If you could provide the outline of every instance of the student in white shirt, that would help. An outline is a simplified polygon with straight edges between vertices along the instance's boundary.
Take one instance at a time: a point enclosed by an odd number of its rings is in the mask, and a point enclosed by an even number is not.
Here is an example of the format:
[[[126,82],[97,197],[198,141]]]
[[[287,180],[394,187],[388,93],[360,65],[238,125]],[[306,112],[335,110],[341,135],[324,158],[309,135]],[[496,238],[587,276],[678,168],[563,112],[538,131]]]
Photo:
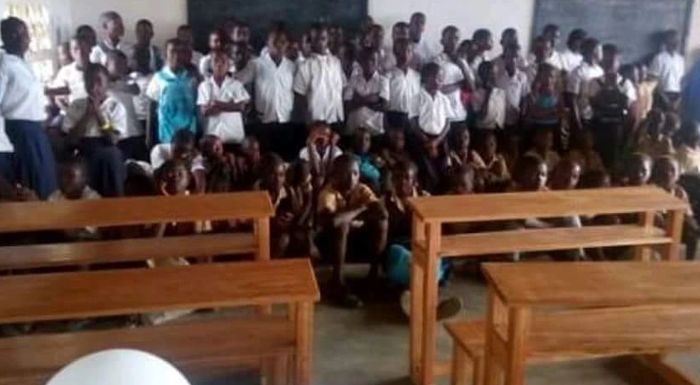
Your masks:
[[[91,51],[97,44],[97,36],[96,32],[92,26],[88,25],[80,25],[76,30],[76,36],[83,38],[87,41]]]
[[[603,76],[604,72],[599,65],[602,55],[602,50],[599,41],[592,38],[588,38],[582,43],[581,50],[583,61],[576,69],[569,74],[566,86],[566,94],[567,104],[571,111],[574,125],[573,128],[579,132],[583,129],[585,124],[591,120],[593,116],[593,112],[590,102],[590,86],[592,81]]]
[[[13,183],[35,191],[40,198],[45,199],[56,189],[55,161],[52,149],[43,126],[46,116],[44,109],[45,101],[43,86],[34,74],[29,64],[23,58],[29,48],[30,38],[27,26],[21,19],[10,17],[0,22],[0,33],[5,52],[0,61],[0,117],[5,118],[5,131],[15,151],[15,173]]]
[[[389,80],[378,72],[378,54],[373,47],[367,47],[360,51],[359,60],[361,72],[351,78],[344,93],[348,114],[345,135],[354,135],[358,129],[364,128],[372,135],[379,135],[384,133],[384,115],[389,99]]]
[[[451,25],[443,28],[441,43],[443,47],[443,52],[435,58],[435,62],[440,65],[443,75],[443,85],[441,91],[447,96],[450,101],[450,114],[449,119],[452,125],[463,124],[467,117],[467,111],[461,100],[461,91],[465,83],[464,73],[457,63],[457,46],[460,40],[460,34],[458,28]]]
[[[198,90],[197,104],[204,121],[204,135],[211,135],[219,137],[225,144],[240,144],[245,136],[242,112],[244,111],[250,99],[249,95],[241,83],[228,74],[230,63],[227,53],[217,51],[212,58],[213,75],[199,85]]]
[[[505,128],[507,105],[506,92],[502,89],[497,87],[496,71],[492,62],[482,62],[478,70],[478,74],[481,87],[475,91],[472,101],[473,112],[477,114],[476,119],[475,128],[482,130],[499,130],[500,133]]]
[[[199,62],[198,67],[201,76],[205,78],[212,75],[211,60],[211,54],[216,51],[230,52],[231,47],[226,32],[222,29],[218,29],[210,33],[208,42],[209,50],[209,54],[205,55]],[[235,72],[235,67],[232,66],[231,73]]]
[[[291,124],[294,101],[293,83],[297,65],[286,57],[288,45],[287,33],[281,29],[274,29],[268,34],[267,49],[254,61],[255,77],[254,83],[255,97],[255,109],[262,124],[259,129],[259,137],[265,150],[275,152],[285,159],[290,159],[296,156],[303,142],[303,134]]]
[[[46,97],[57,97],[57,101],[60,107],[64,109],[74,100],[87,97],[85,89],[83,68],[89,63],[89,58],[90,50],[89,43],[86,39],[75,36],[70,41],[70,48],[74,61],[71,63],[60,68],[51,84],[45,91]]]
[[[552,66],[556,69],[560,71],[563,69],[563,65],[561,57],[558,52],[554,51],[551,40],[550,40],[543,36],[539,36],[534,40],[531,54],[528,59],[528,64],[530,80],[533,81],[538,67],[541,63],[546,63]]]
[[[679,33],[675,30],[669,30],[664,33],[664,42],[661,51],[654,58],[649,68],[649,74],[657,78],[659,82],[657,89],[657,103],[661,108],[666,109],[677,110],[679,106],[682,79],[685,73],[685,60],[679,52],[680,40]]]
[[[414,99],[421,92],[421,87],[420,74],[410,66],[413,55],[413,46],[407,38],[400,38],[395,40],[393,48],[396,61],[396,66],[387,73],[387,77],[389,81],[389,99],[388,110],[385,115],[387,124],[391,127],[404,130],[410,127],[408,118],[408,114]]]
[[[507,132],[517,135],[518,133],[513,132],[520,124],[521,113],[525,102],[530,90],[529,80],[527,74],[518,67],[518,62],[520,57],[520,46],[516,43],[512,43],[504,47],[504,52],[501,57],[503,68],[496,72],[496,87],[505,91],[506,99],[506,108],[505,127]]]
[[[180,25],[177,29],[176,35],[177,39],[184,43],[190,53],[190,58],[189,63],[191,68],[197,69],[204,55],[200,52],[194,49],[194,39],[192,29],[190,25]]]
[[[494,43],[493,40],[493,36],[490,30],[482,28],[474,31],[472,38],[472,46],[474,58],[470,63],[473,70],[476,74],[481,63],[485,61],[490,60],[489,53],[493,48]]]
[[[233,43],[231,47],[231,57],[234,71],[232,76],[241,83],[245,87],[248,92],[252,92],[255,73],[255,65],[250,48],[247,44],[241,43]]]
[[[569,35],[567,41],[567,48],[560,54],[561,60],[563,66],[562,70],[568,73],[572,72],[577,67],[581,64],[583,58],[580,52],[582,42],[586,39],[587,33],[581,29],[574,29]]]
[[[506,50],[508,46],[516,45],[520,46],[518,34],[517,30],[511,27],[503,30],[501,36],[500,44],[502,49],[502,55],[494,59],[494,64],[498,72],[502,71],[505,67],[503,61],[503,54]],[[524,71],[526,70],[528,65],[527,61],[524,57],[519,54],[517,60],[517,64],[518,68]]]
[[[129,54],[129,64],[132,69],[137,65],[134,61],[134,51],[137,49],[144,50],[148,55],[148,65],[151,72],[155,72],[161,69],[164,63],[163,56],[159,48],[151,43],[154,35],[153,25],[149,19],[141,19],[136,22],[135,33],[137,42],[132,48]]]
[[[414,43],[413,69],[419,70],[427,63],[432,61],[440,52],[440,47],[436,44],[429,42],[424,35],[426,20],[426,15],[421,12],[416,12],[411,15],[409,23],[409,30],[410,40]]]
[[[106,65],[107,53],[114,50],[119,50],[127,54],[131,53],[131,47],[121,39],[123,39],[125,32],[122,17],[116,12],[112,11],[108,11],[101,14],[99,19],[99,23],[101,27],[104,38],[94,46],[90,55],[90,62]]]
[[[151,110],[150,112],[151,102],[147,94],[148,87],[153,78],[154,74],[150,67],[150,55],[146,47],[138,47],[134,49],[132,61],[134,62],[133,72],[129,76],[129,80],[138,87],[139,92],[133,98],[134,109],[138,123],[146,136],[146,142],[148,148],[153,142],[153,134],[149,126]]]
[[[299,102],[305,101],[306,116],[309,123],[318,121],[327,123],[332,125],[343,122],[344,116],[342,92],[345,84],[340,61],[328,51],[328,33],[326,27],[316,25],[311,28],[310,33],[312,37],[312,55],[299,65],[294,81],[294,91]]]
[[[409,24],[405,22],[401,21],[394,24],[392,28],[391,41],[392,39],[392,48],[386,50],[386,53],[381,63],[381,71],[386,75],[393,69],[397,66],[397,60],[394,51],[394,47],[397,40],[402,39],[410,40],[410,31]]]
[[[81,154],[87,161],[88,165],[90,185],[101,195],[107,197],[123,196],[126,171],[122,154],[116,145],[120,138],[124,138],[127,133],[127,114],[125,106],[108,94],[109,76],[107,69],[102,65],[92,63],[85,68],[85,80],[88,97],[74,101],[67,110],[63,125],[64,130],[68,135],[69,141],[77,144]]]

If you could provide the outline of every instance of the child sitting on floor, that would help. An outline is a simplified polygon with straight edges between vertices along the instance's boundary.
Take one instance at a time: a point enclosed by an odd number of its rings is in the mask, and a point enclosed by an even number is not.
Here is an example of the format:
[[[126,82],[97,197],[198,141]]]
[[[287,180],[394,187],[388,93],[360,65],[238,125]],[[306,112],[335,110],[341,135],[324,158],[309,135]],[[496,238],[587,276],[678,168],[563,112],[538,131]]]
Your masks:
[[[383,145],[379,152],[379,155],[382,161],[382,165],[388,169],[391,169],[401,162],[411,160],[405,148],[406,140],[403,128],[387,127],[385,134]]]
[[[484,164],[484,168],[482,172],[486,191],[503,191],[507,186],[507,184],[510,180],[510,175],[509,166],[505,158],[498,150],[498,145],[495,133],[491,132],[487,132],[482,139],[480,145],[477,150]]]
[[[260,178],[261,154],[260,144],[257,138],[253,136],[247,136],[241,143],[236,159],[236,178],[234,187],[236,190],[243,191],[252,189],[253,184]]]
[[[175,131],[171,143],[155,145],[150,154],[151,165],[154,170],[159,169],[167,160],[180,160],[187,166],[189,171],[193,177],[193,190],[197,192],[204,192],[206,189],[206,170],[203,159],[197,150],[195,144],[195,138],[193,133],[186,129]]]
[[[539,127],[535,129],[532,148],[524,156],[536,156],[543,160],[546,164],[549,171],[553,171],[560,159],[559,155],[553,150],[554,141],[552,129],[544,127]]]
[[[380,189],[381,174],[373,155],[370,154],[371,142],[371,135],[369,131],[361,128],[355,132],[353,144],[353,153],[358,158],[360,167],[360,182],[364,183],[371,187],[377,193]]]
[[[551,190],[572,190],[577,188],[582,172],[582,167],[576,161],[569,159],[562,159],[553,170],[550,185]]]
[[[48,200],[52,202],[70,200],[86,200],[101,199],[100,195],[87,185],[87,172],[85,164],[78,158],[71,158],[59,164],[58,177],[59,189],[49,196]],[[98,229],[94,227],[86,227],[81,229],[71,229],[65,231],[66,238],[74,241],[95,239],[99,237]]]
[[[648,184],[651,175],[652,159],[648,155],[641,153],[634,153],[627,161],[625,167],[624,174],[621,181],[621,185],[626,186],[642,186]]]
[[[655,109],[648,114],[647,118],[642,124],[640,128],[640,133],[641,137],[638,141],[636,151],[646,154],[653,158],[671,154],[674,152],[673,145],[671,138],[664,134],[666,125],[666,115],[661,110]]]
[[[342,150],[337,145],[339,138],[336,134],[332,132],[329,126],[325,124],[315,124],[310,127],[305,147],[299,152],[299,158],[309,162],[311,169],[313,185],[315,189],[320,189],[324,183],[326,175],[331,166],[333,160],[342,154]]]

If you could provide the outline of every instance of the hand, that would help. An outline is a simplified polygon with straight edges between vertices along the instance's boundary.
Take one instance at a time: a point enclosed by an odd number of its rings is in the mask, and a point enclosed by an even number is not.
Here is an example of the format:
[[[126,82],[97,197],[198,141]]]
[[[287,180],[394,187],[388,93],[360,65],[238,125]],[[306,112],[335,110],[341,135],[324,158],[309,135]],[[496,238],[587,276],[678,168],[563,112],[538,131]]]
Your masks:
[[[363,225],[364,227],[364,222],[360,220],[352,220],[350,223],[350,227],[356,229],[361,228]]]
[[[17,185],[15,191],[15,198],[16,200],[21,202],[38,201],[39,199],[35,192],[32,190],[24,187],[20,185]]]

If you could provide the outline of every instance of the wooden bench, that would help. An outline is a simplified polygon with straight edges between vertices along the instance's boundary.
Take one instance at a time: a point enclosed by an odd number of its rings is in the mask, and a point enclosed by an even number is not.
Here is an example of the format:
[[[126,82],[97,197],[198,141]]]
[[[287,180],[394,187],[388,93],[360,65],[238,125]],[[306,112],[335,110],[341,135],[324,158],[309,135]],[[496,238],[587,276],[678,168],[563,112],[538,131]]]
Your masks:
[[[253,222],[253,233],[198,234],[187,236],[156,238],[140,238],[125,240],[109,240],[0,247],[0,269],[20,269],[72,265],[106,264],[164,258],[240,254],[254,254],[257,260],[269,260],[269,219],[274,213],[269,197],[266,192],[244,192],[238,193],[161,197],[117,198],[75,201],[3,203],[3,214],[0,218],[0,233],[72,229],[90,227],[109,227],[184,222],[228,220],[249,220]]]
[[[319,299],[319,292],[309,260],[284,260],[286,261],[247,262],[152,269],[137,269],[3,277],[0,282],[0,324],[69,319],[188,309],[219,308],[281,304],[290,306],[287,315],[252,315],[246,318],[220,318],[149,327],[0,338],[0,384],[44,384],[47,378],[69,362],[91,352],[111,348],[135,348],[155,353],[187,371],[208,370],[214,367],[229,369],[238,364],[260,363],[261,359],[273,359],[276,367],[270,383],[284,384],[289,376],[292,384],[310,384],[313,306]],[[287,374],[287,364],[291,362],[292,366]]]
[[[464,257],[517,252],[545,251],[622,246],[635,246],[636,258],[642,260],[650,259],[652,247],[659,249],[664,259],[677,259],[684,215],[688,207],[686,203],[655,187],[632,187],[588,190],[425,197],[410,199],[413,216],[411,286],[411,314],[410,359],[411,377],[416,384],[432,385],[436,376],[450,374],[450,362],[436,362],[436,345],[437,268],[442,257]],[[493,231],[482,233],[443,235],[443,224],[473,222],[515,221],[531,218],[556,218],[576,216],[593,216],[607,214],[638,214],[638,224],[621,225]],[[659,212],[668,212],[668,226],[663,229],[654,227],[654,216]]]
[[[600,262],[596,263],[566,263],[486,264],[484,268],[489,284],[489,309],[486,322],[479,320],[456,321],[445,325],[454,342],[452,385],[465,384],[467,367],[472,363],[472,383],[477,385],[498,383],[499,374],[503,374],[506,384],[524,384],[523,374],[526,363],[554,362],[616,356],[634,355],[672,384],[696,384],[689,378],[663,362],[663,355],[670,352],[700,349],[700,287],[696,277],[700,270],[700,263],[672,262],[657,264],[642,264],[634,262]]]

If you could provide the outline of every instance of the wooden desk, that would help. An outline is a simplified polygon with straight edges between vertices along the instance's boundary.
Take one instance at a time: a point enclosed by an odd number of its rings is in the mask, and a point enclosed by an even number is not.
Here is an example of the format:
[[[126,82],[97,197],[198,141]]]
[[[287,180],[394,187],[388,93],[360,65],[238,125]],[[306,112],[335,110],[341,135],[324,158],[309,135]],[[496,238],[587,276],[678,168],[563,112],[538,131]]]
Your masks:
[[[413,211],[411,291],[410,369],[414,384],[432,385],[435,376],[449,373],[449,363],[435,364],[437,285],[436,278],[439,258],[481,255],[522,251],[548,251],[592,247],[635,246],[638,259],[649,259],[651,246],[661,248],[664,259],[676,259],[679,251],[683,217],[689,205],[658,188],[641,187],[526,193],[489,194],[413,198],[409,203]],[[480,222],[603,214],[639,214],[639,225],[629,225],[497,231],[487,233],[442,235],[442,225],[447,223]],[[654,215],[661,211],[669,213],[668,228],[660,229],[654,227]]]
[[[5,293],[0,300],[0,324],[7,323],[73,319],[89,317],[122,315],[173,310],[232,307],[258,305],[290,304],[289,322],[296,342],[295,361],[296,384],[310,383],[310,373],[313,305],[321,298],[309,260],[287,260],[282,261],[254,262],[113,271],[106,271],[3,277],[0,281],[0,290]],[[17,360],[17,365],[32,366],[32,354],[23,350],[22,338],[28,338],[26,346],[48,346],[57,341],[74,341],[79,348],[120,344],[120,336],[134,344],[154,333],[159,333],[159,327],[153,327],[147,334],[126,329],[104,332],[73,333],[68,335],[21,337],[9,347],[0,340],[0,351]],[[275,320],[264,321],[260,323],[262,329],[267,325],[271,328],[281,324]],[[80,348],[61,350],[61,356],[76,355]],[[183,330],[171,328],[164,333],[182,334]],[[11,368],[5,368],[0,376],[11,375]],[[196,334],[201,340],[203,329],[195,329]],[[286,336],[286,326],[278,334]],[[220,334],[218,338],[237,338]],[[240,343],[226,346],[251,346]],[[168,348],[160,342],[159,346],[162,350]],[[244,339],[246,331],[239,331]],[[171,347],[176,352],[182,347]],[[248,322],[249,326],[255,327],[254,323]],[[182,357],[181,353],[173,354]]]
[[[605,356],[644,354],[643,361],[675,384],[688,384],[693,383],[661,360],[660,354],[673,350],[700,348],[700,282],[696,279],[700,273],[700,262],[670,262],[655,264],[632,262],[600,262],[596,263],[567,263],[485,264],[483,268],[488,282],[488,309],[486,325],[485,384],[497,384],[499,369],[503,372],[506,385],[523,384],[527,360],[575,359]]]

